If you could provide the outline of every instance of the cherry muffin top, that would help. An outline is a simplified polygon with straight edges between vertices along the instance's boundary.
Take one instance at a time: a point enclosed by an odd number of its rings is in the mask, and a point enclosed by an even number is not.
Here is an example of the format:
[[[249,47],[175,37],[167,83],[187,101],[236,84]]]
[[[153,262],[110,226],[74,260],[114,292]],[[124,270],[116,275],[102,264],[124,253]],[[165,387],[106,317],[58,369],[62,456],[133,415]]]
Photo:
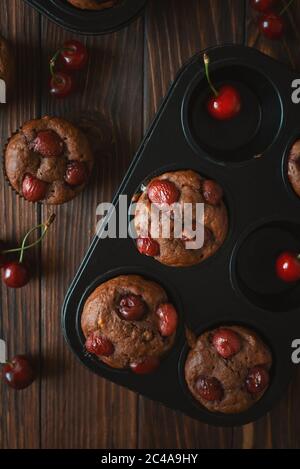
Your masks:
[[[33,202],[41,201],[47,204],[61,204],[71,200],[85,187],[93,165],[93,156],[88,142],[85,136],[80,130],[64,119],[46,116],[45,118],[30,121],[24,124],[20,130],[12,136],[7,145],[4,158],[6,175],[12,187],[27,200]]]
[[[137,247],[140,253],[153,257],[161,263],[172,266],[189,266],[197,264],[211,256],[218,250],[225,240],[228,229],[228,221],[227,210],[223,201],[223,191],[219,184],[214,181],[204,178],[192,170],[182,170],[178,171],[165,173],[153,179],[143,188],[143,192],[133,200],[138,203],[134,220],[137,239]],[[188,242],[193,240],[191,234],[184,231],[181,238],[174,237],[174,220],[171,215],[170,237],[162,237],[161,219],[159,223],[159,236],[152,239],[150,233],[146,234],[148,226],[151,226],[151,210],[152,204],[169,206],[178,202],[182,208],[186,202],[192,205],[193,218],[192,223],[196,225],[196,203],[204,203],[204,220],[200,221],[204,224],[204,245],[199,249],[189,249]]]
[[[86,341],[86,350],[95,355],[102,361],[114,368],[130,369],[136,373],[143,374],[152,372],[159,366],[160,360],[170,349],[174,343],[178,321],[177,313],[173,305],[169,302],[166,292],[156,283],[137,275],[122,275],[107,281],[94,290],[85,303],[81,320],[81,325]]]
[[[272,363],[271,352],[255,332],[244,327],[236,326],[225,326],[206,332],[193,342],[185,364],[185,377],[188,387],[194,398],[211,411],[225,413],[239,413],[245,411],[261,398],[269,386],[269,373]]]

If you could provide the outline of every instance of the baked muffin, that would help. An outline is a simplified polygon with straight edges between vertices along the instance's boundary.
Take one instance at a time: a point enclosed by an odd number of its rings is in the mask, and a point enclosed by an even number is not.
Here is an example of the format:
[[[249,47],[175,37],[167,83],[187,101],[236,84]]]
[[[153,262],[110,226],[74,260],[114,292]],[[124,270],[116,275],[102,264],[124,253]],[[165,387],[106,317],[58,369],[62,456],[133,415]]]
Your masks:
[[[178,321],[177,313],[173,305],[169,302],[166,292],[156,283],[137,275],[122,275],[107,281],[94,290],[85,303],[81,319],[81,325],[86,341],[86,348],[88,352],[97,356],[101,361],[114,368],[129,369],[138,374],[145,374],[154,371],[159,365],[161,359],[171,348],[174,343]]]
[[[254,332],[241,326],[226,326],[206,332],[193,342],[185,364],[185,377],[189,390],[197,401],[212,412],[231,413],[239,413],[247,410],[261,398],[269,386],[269,373],[272,363],[272,358],[270,350]]]
[[[134,197],[134,201],[139,204],[136,208],[134,222],[137,240],[137,247],[140,253],[153,257],[163,264],[179,267],[189,266],[197,264],[211,256],[220,248],[226,237],[228,230],[228,219],[227,210],[223,201],[223,190],[216,182],[204,178],[192,170],[182,170],[163,174],[151,180],[143,189],[142,193]],[[205,203],[204,218],[204,245],[199,249],[190,249],[188,242],[192,240],[192,236],[183,231],[181,238],[174,236],[174,222],[171,218],[170,237],[162,237],[161,224],[158,235],[153,240],[147,230],[151,220],[151,207],[153,203],[159,207],[163,204],[167,207],[174,203],[179,203],[181,207],[186,203],[191,203],[193,207],[193,225],[196,225],[196,203]]]
[[[294,190],[299,197],[300,197],[300,139],[294,143],[294,144],[290,152],[288,159],[288,176],[291,184]]]
[[[24,124],[18,132],[12,136],[7,145],[4,156],[4,162],[6,175],[13,189],[27,200],[33,202],[39,201],[48,204],[61,204],[71,200],[83,190],[86,184],[93,165],[93,156],[88,142],[84,134],[69,122],[60,118],[46,116],[44,118],[30,121]]]
[[[6,85],[5,100],[4,97],[0,96],[0,102],[7,102],[7,95],[12,88],[13,78],[14,61],[10,50],[7,42],[4,38],[0,36],[0,79],[4,81]]]
[[[98,10],[98,11],[114,7],[115,6],[119,3],[119,0],[66,0],[75,7],[80,9],[93,10]]]

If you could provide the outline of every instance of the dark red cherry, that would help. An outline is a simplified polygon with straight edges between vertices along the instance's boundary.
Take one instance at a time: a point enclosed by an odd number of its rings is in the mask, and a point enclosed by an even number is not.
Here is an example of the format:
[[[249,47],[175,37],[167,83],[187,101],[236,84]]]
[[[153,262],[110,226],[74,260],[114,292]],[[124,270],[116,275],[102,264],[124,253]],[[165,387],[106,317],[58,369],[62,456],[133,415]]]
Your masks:
[[[167,337],[173,335],[176,331],[178,323],[178,317],[177,312],[174,306],[170,303],[163,303],[165,304],[160,304],[156,312],[159,319],[159,330],[162,336]]]
[[[241,341],[239,335],[234,331],[230,329],[224,328],[220,328],[213,334],[212,342],[217,351],[223,358],[228,359],[230,358],[239,352],[241,348]]]
[[[249,393],[254,394],[252,395],[258,394],[265,390],[269,383],[269,374],[265,367],[261,366],[255,366],[250,370],[246,379],[246,386]]]
[[[23,262],[21,263],[17,261],[13,261],[8,263],[4,265],[2,272],[2,278],[7,287],[11,288],[15,288],[15,289],[24,287],[25,285],[29,283],[30,279],[30,272],[27,266]]]
[[[250,6],[255,10],[261,13],[265,13],[270,11],[276,2],[276,0],[250,0]]]
[[[103,356],[107,357],[113,354],[114,352],[114,346],[110,340],[104,336],[100,334],[101,333],[97,331],[90,334],[87,339],[85,345],[86,350],[90,353],[99,356]]]
[[[209,401],[221,401],[223,397],[224,392],[221,384],[219,380],[213,377],[199,376],[196,382],[195,386],[198,393],[204,400]]]
[[[137,243],[137,247],[140,253],[145,255],[147,256],[154,257],[159,255],[160,251],[160,247],[159,245],[156,241],[149,237],[144,237],[146,238],[138,238],[136,242]]]
[[[65,175],[65,180],[69,185],[73,186],[77,186],[81,185],[85,183],[87,179],[87,169],[85,163],[84,163],[77,161],[73,161],[69,163],[68,163]]]
[[[285,282],[290,283],[296,282],[300,280],[300,259],[298,254],[292,252],[286,251],[279,256],[276,261],[276,272],[278,277]]]
[[[60,98],[64,98],[68,96],[74,91],[75,87],[75,85],[73,77],[67,73],[59,71],[60,72],[55,72],[55,73],[52,77],[51,75],[50,84],[50,94],[55,97]]]
[[[224,85],[219,89],[217,97],[214,95],[210,97],[207,103],[207,108],[209,113],[214,119],[221,120],[229,120],[233,118],[238,115],[241,109],[241,97],[237,89],[230,85]]]
[[[41,180],[30,174],[26,174],[23,180],[22,187],[22,192],[25,199],[31,202],[36,202],[41,200],[45,198],[48,188],[48,184],[45,182]]]
[[[86,66],[88,58],[88,53],[86,47],[80,41],[74,40],[69,40],[64,43],[63,48],[61,52],[62,62],[63,60],[63,65],[66,70],[81,70]]]
[[[64,142],[57,133],[52,130],[48,129],[48,130],[39,131],[31,146],[34,151],[40,153],[44,157],[50,158],[53,157],[57,157],[61,155],[63,151],[64,147]]]
[[[33,366],[31,360],[27,357],[23,355],[17,355],[9,362],[5,364],[2,369],[2,374],[4,382],[13,388],[17,390],[21,390],[26,388],[31,385],[36,378],[36,373]]]
[[[275,13],[269,13],[259,18],[258,26],[262,34],[268,38],[274,40],[278,40],[282,38],[284,33],[285,27],[285,23],[282,17]]]
[[[135,362],[131,363],[130,367],[132,371],[136,374],[143,375],[152,373],[157,370],[158,366],[159,367],[160,363],[159,359],[156,357],[147,357],[142,360]]]
[[[137,321],[141,319],[144,315],[146,311],[146,305],[141,297],[133,294],[127,294],[121,298],[119,305],[119,312],[123,319],[130,321]]]

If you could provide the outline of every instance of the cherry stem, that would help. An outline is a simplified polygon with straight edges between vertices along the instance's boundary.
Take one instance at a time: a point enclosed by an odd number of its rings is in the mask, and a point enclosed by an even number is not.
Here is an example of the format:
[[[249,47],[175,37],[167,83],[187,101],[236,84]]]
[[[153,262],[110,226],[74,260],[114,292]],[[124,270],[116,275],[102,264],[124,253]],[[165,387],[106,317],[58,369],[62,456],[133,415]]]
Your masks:
[[[210,76],[209,69],[210,60],[207,54],[205,53],[203,57],[204,58],[205,70],[205,74],[209,85],[212,91],[217,98],[219,95],[218,91],[216,89],[212,83]]]
[[[13,253],[20,252],[19,262],[22,263],[24,255],[25,250],[27,250],[35,246],[42,241],[50,226],[53,222],[56,216],[55,214],[52,214],[46,222],[38,225],[30,230],[28,232],[23,239],[21,246],[21,247],[13,249],[3,251],[2,254],[8,254]],[[26,246],[26,243],[29,237],[34,231],[39,230],[39,229],[43,230],[39,238],[34,242]]]
[[[55,74],[55,69],[56,63],[58,58],[62,52],[67,51],[74,52],[74,50],[70,48],[62,48],[58,49],[50,60],[50,73],[52,77],[55,77],[56,73]]]
[[[290,7],[294,0],[290,0],[281,11],[280,10],[279,16],[282,16],[285,11],[287,11],[289,7]]]

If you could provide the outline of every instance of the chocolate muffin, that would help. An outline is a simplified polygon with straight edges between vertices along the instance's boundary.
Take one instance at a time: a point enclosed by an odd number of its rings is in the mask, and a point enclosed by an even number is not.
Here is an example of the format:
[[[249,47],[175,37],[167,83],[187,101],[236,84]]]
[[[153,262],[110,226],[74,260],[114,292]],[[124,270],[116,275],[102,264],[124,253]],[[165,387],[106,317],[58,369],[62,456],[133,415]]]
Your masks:
[[[66,0],[75,7],[80,9],[93,10],[98,10],[98,11],[111,8],[116,6],[120,1],[121,0]]]
[[[60,118],[46,116],[44,118],[30,121],[24,124],[18,132],[12,136],[7,145],[4,156],[4,162],[6,175],[13,189],[27,200],[33,202],[39,201],[48,204],[61,204],[71,200],[83,190],[86,184],[93,165],[93,156],[88,142],[84,134],[69,122]]]
[[[174,343],[178,321],[177,313],[173,305],[169,302],[166,292],[156,283],[137,275],[122,275],[107,281],[94,290],[85,303],[80,324],[86,340],[86,348],[88,352],[97,356],[101,361],[114,368],[129,369],[138,374],[144,374],[152,372],[159,366],[161,358],[169,351]]]
[[[226,326],[206,332],[193,342],[185,364],[185,378],[189,389],[196,400],[209,410],[213,412],[230,413],[239,413],[247,410],[262,397],[269,385],[269,373],[272,363],[272,358],[270,350],[254,332],[246,328],[238,326]]]
[[[151,180],[143,189],[142,193],[133,199],[140,205],[136,207],[134,223],[137,239],[137,247],[140,253],[153,257],[163,264],[176,267],[192,266],[199,263],[211,256],[220,248],[226,237],[228,230],[228,219],[227,210],[223,201],[223,190],[216,182],[204,178],[192,170],[182,170],[163,174]],[[196,203],[205,203],[204,220],[201,220],[203,226],[204,221],[204,243],[200,249],[191,249],[189,241],[193,241],[192,235],[184,231],[180,237],[174,235],[174,215],[170,223],[170,233],[168,237],[163,236],[160,222],[158,236],[151,238],[148,228],[151,224],[151,204],[167,207],[177,202],[182,208],[185,203],[193,204],[192,225],[196,226]]]
[[[4,81],[6,85],[6,94],[4,102],[8,101],[7,100],[7,95],[11,90],[13,82],[13,78],[14,62],[12,54],[7,42],[1,35],[0,37],[0,79]],[[3,101],[0,97],[0,103]]]
[[[294,144],[290,152],[288,159],[288,176],[291,184],[296,194],[300,197],[300,140],[299,138]]]

